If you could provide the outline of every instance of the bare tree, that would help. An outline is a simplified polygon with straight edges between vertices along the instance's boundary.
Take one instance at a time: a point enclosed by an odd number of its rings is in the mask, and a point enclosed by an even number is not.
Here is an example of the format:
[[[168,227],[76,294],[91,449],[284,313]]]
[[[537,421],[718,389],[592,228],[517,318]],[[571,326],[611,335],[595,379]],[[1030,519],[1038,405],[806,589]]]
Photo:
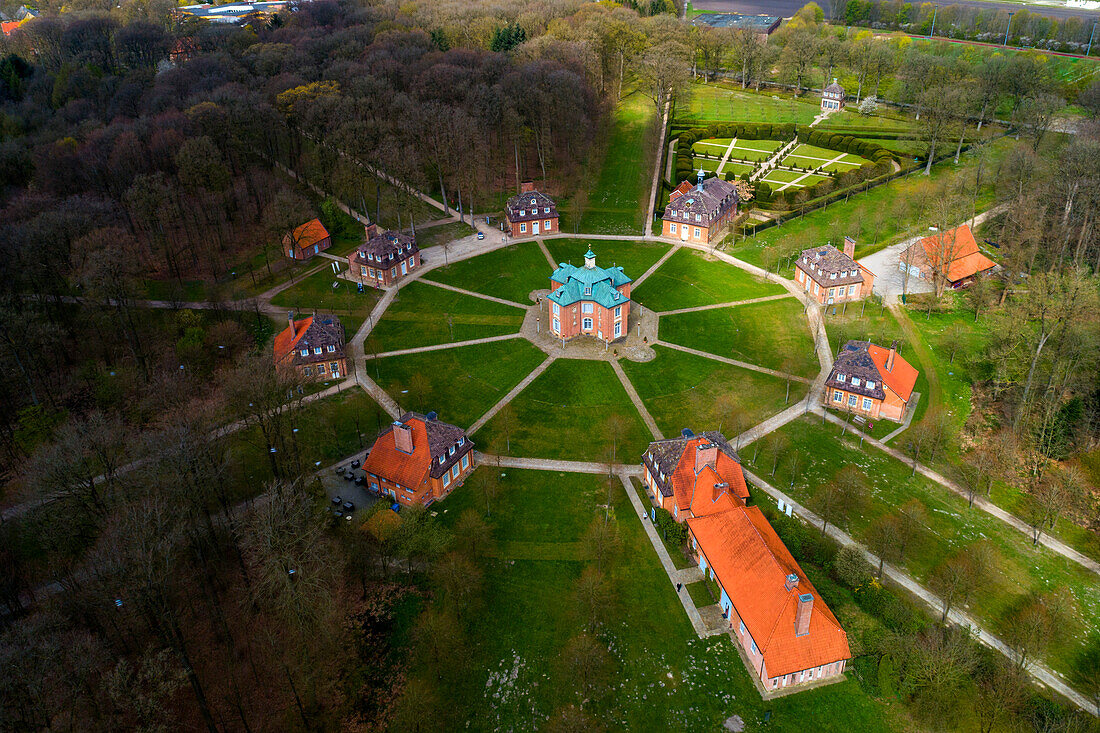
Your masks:
[[[961,548],[934,568],[928,580],[930,588],[940,596],[942,605],[941,624],[945,624],[951,609],[957,605],[965,605],[985,581],[990,567],[990,548],[985,543],[979,542]]]
[[[856,509],[865,499],[867,484],[866,476],[855,466],[847,466],[839,471],[831,482],[824,486],[819,499],[819,509],[822,519],[822,534],[824,535],[829,523],[837,524],[846,520],[852,511]]]

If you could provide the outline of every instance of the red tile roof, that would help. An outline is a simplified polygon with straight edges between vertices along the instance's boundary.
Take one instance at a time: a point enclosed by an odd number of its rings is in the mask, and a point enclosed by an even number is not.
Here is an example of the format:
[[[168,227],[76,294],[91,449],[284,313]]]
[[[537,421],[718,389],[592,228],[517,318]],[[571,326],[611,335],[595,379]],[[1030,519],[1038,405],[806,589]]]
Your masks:
[[[696,500],[707,500],[699,505],[701,510],[714,500],[714,483],[725,483],[729,485],[728,491],[741,499],[747,499],[749,495],[743,472],[739,463],[721,450],[717,451],[715,466],[706,468],[697,475],[695,471],[696,450],[699,445],[712,442],[705,437],[698,437],[688,441],[671,477],[671,481],[677,505],[681,511],[690,509],[695,513]]]
[[[7,21],[3,22],[0,22],[0,31],[6,36],[10,36],[13,31],[20,26],[20,21]]]
[[[913,367],[899,354],[895,354],[892,369],[888,371],[886,365],[889,358],[890,350],[873,344],[868,344],[868,353],[879,371],[882,381],[903,400],[908,402],[916,381],[919,372]]]
[[[689,181],[684,181],[676,187],[670,194],[670,201],[688,193],[693,188],[693,184]]]
[[[758,508],[738,506],[729,510],[686,520],[700,548],[763,656],[768,677],[775,677],[851,658],[846,633]],[[795,635],[795,618],[799,595],[808,593],[814,597],[808,633],[802,636]],[[788,592],[784,582],[790,573],[798,577],[798,585]]]
[[[293,240],[297,248],[304,249],[310,247],[324,239],[330,236],[329,234],[319,219],[316,218],[295,228],[293,234]]]
[[[937,269],[941,269],[943,259],[950,257],[947,267],[947,279],[951,282],[959,281],[995,267],[996,263],[981,253],[969,226],[964,224],[943,234],[944,239],[943,248],[937,235],[926,237],[921,242],[930,264]]]
[[[313,317],[311,316],[304,319],[294,321],[293,335],[289,326],[276,336],[274,342],[274,351],[276,363],[280,361],[293,351],[296,345],[313,323]]]
[[[412,428],[413,453],[407,454],[397,449],[394,430],[389,430],[381,434],[375,441],[361,467],[363,471],[376,475],[407,488],[416,489],[428,479],[432,461],[432,457],[428,442],[427,430],[424,420],[418,417],[409,417],[404,423]]]

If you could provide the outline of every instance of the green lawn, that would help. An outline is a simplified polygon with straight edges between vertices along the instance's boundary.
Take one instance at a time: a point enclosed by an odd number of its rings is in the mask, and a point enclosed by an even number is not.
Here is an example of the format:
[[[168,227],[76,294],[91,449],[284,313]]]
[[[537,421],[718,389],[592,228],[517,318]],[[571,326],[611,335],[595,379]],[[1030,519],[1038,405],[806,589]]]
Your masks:
[[[664,341],[766,367],[784,371],[809,378],[814,376],[820,369],[802,304],[793,298],[660,317],[659,338]]]
[[[783,141],[763,140],[739,140],[730,153],[731,158],[754,161],[763,161],[772,155],[777,149],[783,145]],[[709,139],[697,142],[692,146],[693,152],[708,155],[722,157],[728,148],[731,139]]]
[[[618,448],[618,462],[635,462],[652,438],[609,363],[601,361],[558,359],[510,403],[516,419],[508,450],[506,443],[508,436],[499,414],[491,420],[479,434],[482,446],[491,451],[508,451],[510,455],[589,461],[603,460],[611,443],[605,428],[611,415],[621,415],[626,429]]]
[[[448,691],[448,706],[454,725],[479,730],[538,730],[556,709],[573,701],[573,680],[561,666],[562,650],[579,625],[573,597],[575,583],[588,562],[581,540],[591,521],[604,521],[607,492],[603,477],[506,469],[501,480],[502,489],[488,520],[494,529],[497,550],[486,564],[483,606],[492,612],[474,615],[466,634],[471,641],[471,657],[464,666],[473,679],[459,691]],[[622,540],[619,559],[605,569],[614,590],[598,640],[610,649],[612,670],[608,693],[584,705],[604,730],[719,730],[724,720],[737,713],[753,731],[761,727],[766,710],[770,715],[769,729],[777,731],[842,730],[854,725],[869,733],[901,729],[899,709],[873,700],[852,680],[763,703],[728,635],[699,640],[693,632],[673,587],[667,578],[622,487],[616,484],[611,497],[610,522]],[[441,522],[450,526],[466,508],[483,509],[476,490],[488,470],[483,466],[439,507]],[[409,674],[431,674],[430,670],[412,669]]]
[[[637,279],[658,261],[670,248],[670,244],[658,242],[632,242],[608,240],[556,239],[546,241],[546,245],[555,262],[560,263],[564,262],[582,267],[584,255],[590,247],[596,257],[596,265],[602,267],[621,266],[628,277]]]
[[[819,165],[820,164],[838,157],[843,161],[855,164],[860,165],[869,161],[859,156],[821,147],[805,144],[798,144],[791,152],[791,156],[816,159]]]
[[[524,304],[532,304],[528,294],[537,289],[546,289],[550,287],[549,278],[552,272],[537,243],[525,242],[496,250],[434,270],[425,277],[427,279]]]
[[[415,281],[402,288],[368,338],[366,346],[368,352],[381,352],[490,337],[518,332],[523,320],[524,311],[517,308],[458,293]]]
[[[348,340],[354,334],[381,297],[381,291],[366,286],[363,293],[358,293],[356,286],[346,280],[336,278],[328,267],[303,279],[291,287],[281,292],[270,300],[273,305],[293,310],[300,316],[307,314],[315,310],[333,313],[339,316],[344,325]],[[333,289],[333,283],[337,283],[337,287]]]
[[[690,428],[698,434],[707,430],[720,430],[730,438],[738,431],[757,423],[801,399],[807,391],[806,385],[791,381],[788,403],[786,380],[719,362],[662,346],[654,346],[658,358],[648,362],[621,361],[621,365],[662,432],[667,436],[679,435],[682,428]]]
[[[374,379],[399,403],[425,413],[434,409],[446,421],[464,427],[472,424],[545,359],[545,355],[529,342],[520,339],[392,357],[367,362],[367,374]],[[416,374],[427,377],[427,389],[418,394]]]
[[[762,280],[732,265],[716,260],[708,259],[707,255],[684,247],[675,253],[632,294],[633,298],[646,307],[658,311],[664,311],[755,298],[784,292],[782,286]]]
[[[855,438],[839,436],[840,428],[809,415],[791,423],[779,430],[789,440],[775,476],[769,479],[773,458],[764,441],[756,468],[768,480],[814,510],[819,508],[822,489],[843,466],[856,465],[868,478],[871,485],[868,502],[842,525],[858,539],[863,539],[871,522],[877,517],[892,512],[908,500],[916,499],[926,508],[926,536],[905,560],[906,569],[920,581],[925,583],[934,566],[962,546],[987,539],[997,557],[969,610],[995,631],[1002,631],[1002,622],[1009,610],[1027,593],[1065,588],[1073,594],[1077,606],[1069,633],[1071,640],[1051,648],[1045,660],[1057,670],[1068,674],[1087,637],[1100,623],[1100,585],[1089,571],[1041,546],[1033,546],[1028,537],[978,509],[968,509],[965,500],[923,477],[911,475],[911,467],[866,445],[861,451]]]
[[[768,123],[774,124],[789,123],[809,124],[821,110],[817,100],[794,100],[775,97],[769,93],[757,93],[720,82],[711,84],[695,83],[690,86],[686,100],[680,103],[677,110],[677,122],[701,125],[724,122]]]
[[[589,172],[591,184],[579,223],[579,229],[584,232],[605,234],[609,233],[626,234],[643,232],[652,175],[652,146],[647,144],[652,136],[650,132],[656,116],[652,102],[639,92],[623,98],[613,114],[600,170]]]
[[[426,228],[418,228],[416,235],[417,244],[422,249],[443,244],[476,233],[476,229],[468,224],[461,222],[454,222]]]

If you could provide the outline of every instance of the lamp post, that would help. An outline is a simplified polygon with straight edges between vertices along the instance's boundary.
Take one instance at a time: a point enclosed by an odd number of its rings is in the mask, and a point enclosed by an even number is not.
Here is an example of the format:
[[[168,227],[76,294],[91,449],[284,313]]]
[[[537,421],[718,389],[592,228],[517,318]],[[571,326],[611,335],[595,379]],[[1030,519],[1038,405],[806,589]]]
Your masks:
[[[1090,38],[1088,44],[1086,52],[1086,56],[1090,56],[1091,47],[1093,40],[1097,23],[1095,19],[1090,34]]]
[[[1006,31],[1004,41],[1002,45],[1007,47],[1007,42],[1010,30],[1012,17],[1014,15],[1014,11],[1009,11],[1008,16],[1008,23],[1006,27]]]
[[[930,39],[934,37],[934,32],[936,20],[936,16],[938,11],[938,5],[934,5],[934,10],[932,22],[931,29],[929,36]]]

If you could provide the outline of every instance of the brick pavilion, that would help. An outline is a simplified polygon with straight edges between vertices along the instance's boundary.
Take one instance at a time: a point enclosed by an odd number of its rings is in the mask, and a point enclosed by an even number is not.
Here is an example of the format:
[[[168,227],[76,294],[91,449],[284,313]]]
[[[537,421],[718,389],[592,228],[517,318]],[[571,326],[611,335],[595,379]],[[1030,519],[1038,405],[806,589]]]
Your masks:
[[[567,340],[581,336],[591,336],[608,344],[626,336],[631,302],[630,298],[631,280],[620,267],[597,268],[595,255],[590,248],[585,255],[584,266],[578,267],[562,262],[551,276],[552,291],[547,297],[550,332],[559,339]]]

